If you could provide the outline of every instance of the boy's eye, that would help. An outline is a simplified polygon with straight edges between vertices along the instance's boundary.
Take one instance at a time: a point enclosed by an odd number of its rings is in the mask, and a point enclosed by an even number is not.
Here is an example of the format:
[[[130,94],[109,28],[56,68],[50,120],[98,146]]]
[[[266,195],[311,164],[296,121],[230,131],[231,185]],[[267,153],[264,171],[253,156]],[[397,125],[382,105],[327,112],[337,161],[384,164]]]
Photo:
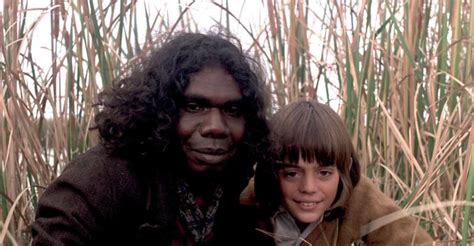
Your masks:
[[[230,116],[238,117],[242,115],[242,111],[241,107],[237,106],[226,106],[228,107],[224,107],[223,110],[224,113]]]
[[[292,181],[296,180],[301,177],[301,172],[300,172],[296,170],[288,169],[289,170],[282,169],[284,170],[280,170],[279,174],[280,178],[284,179],[285,180]]]
[[[185,111],[193,113],[194,112],[199,112],[205,109],[204,108],[202,105],[201,105],[197,103],[193,102],[189,102],[185,104],[184,109]]]
[[[332,175],[332,172],[331,171],[323,170],[319,172],[319,175],[322,177],[328,177]]]
[[[290,172],[284,172],[284,176],[287,177],[293,177],[297,176],[297,173],[295,172],[288,171]]]

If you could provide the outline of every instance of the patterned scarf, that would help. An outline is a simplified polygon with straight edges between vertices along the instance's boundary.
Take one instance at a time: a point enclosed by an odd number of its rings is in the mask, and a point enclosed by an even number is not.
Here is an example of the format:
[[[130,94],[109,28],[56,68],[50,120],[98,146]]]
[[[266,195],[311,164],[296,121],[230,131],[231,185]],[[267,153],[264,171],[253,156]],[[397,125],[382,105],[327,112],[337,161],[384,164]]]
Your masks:
[[[202,212],[193,195],[190,191],[188,183],[181,179],[178,179],[177,191],[179,199],[179,211],[181,220],[186,223],[188,229],[194,238],[194,242],[198,245],[204,245],[206,240],[207,236],[211,235],[212,229],[214,224],[215,216],[217,210],[219,205],[220,199],[222,197],[223,191],[222,187],[219,184],[213,194],[212,199],[207,207],[207,210],[205,214]]]

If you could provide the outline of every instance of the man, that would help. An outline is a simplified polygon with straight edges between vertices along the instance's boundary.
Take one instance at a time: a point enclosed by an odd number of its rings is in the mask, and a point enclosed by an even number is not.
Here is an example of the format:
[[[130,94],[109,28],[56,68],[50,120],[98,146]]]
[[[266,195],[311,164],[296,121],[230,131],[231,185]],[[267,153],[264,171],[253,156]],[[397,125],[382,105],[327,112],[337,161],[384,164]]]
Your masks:
[[[101,143],[72,161],[63,172],[45,191],[40,199],[35,220],[32,226],[33,245],[228,245],[236,242],[228,237],[238,237],[239,222],[239,194],[244,189],[253,173],[253,165],[263,156],[267,147],[266,92],[258,65],[243,53],[240,46],[232,43],[233,39],[214,34],[183,33],[176,36],[148,56],[141,65],[113,86],[102,92],[100,99],[102,110],[96,117],[96,125],[101,137]]]

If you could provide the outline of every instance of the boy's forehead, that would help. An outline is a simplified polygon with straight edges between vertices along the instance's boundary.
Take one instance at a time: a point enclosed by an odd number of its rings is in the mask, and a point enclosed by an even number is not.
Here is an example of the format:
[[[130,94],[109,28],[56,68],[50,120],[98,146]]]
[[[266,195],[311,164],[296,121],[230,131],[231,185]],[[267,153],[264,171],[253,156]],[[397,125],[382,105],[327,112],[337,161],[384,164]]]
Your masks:
[[[281,162],[277,163],[277,170],[290,169],[309,170],[316,170],[323,167],[334,167],[332,166],[325,166],[319,165],[319,163],[315,161],[311,162],[301,161],[297,162]]]

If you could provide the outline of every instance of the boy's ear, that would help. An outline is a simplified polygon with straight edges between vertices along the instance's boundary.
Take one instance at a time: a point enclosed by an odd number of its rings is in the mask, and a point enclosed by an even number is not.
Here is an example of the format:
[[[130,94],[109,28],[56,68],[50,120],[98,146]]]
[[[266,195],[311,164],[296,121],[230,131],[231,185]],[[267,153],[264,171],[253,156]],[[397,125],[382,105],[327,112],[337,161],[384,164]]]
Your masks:
[[[240,195],[240,204],[243,205],[256,205],[257,203],[257,201],[255,195],[254,181],[254,177],[252,177],[249,181],[249,182],[247,186],[242,192]]]

